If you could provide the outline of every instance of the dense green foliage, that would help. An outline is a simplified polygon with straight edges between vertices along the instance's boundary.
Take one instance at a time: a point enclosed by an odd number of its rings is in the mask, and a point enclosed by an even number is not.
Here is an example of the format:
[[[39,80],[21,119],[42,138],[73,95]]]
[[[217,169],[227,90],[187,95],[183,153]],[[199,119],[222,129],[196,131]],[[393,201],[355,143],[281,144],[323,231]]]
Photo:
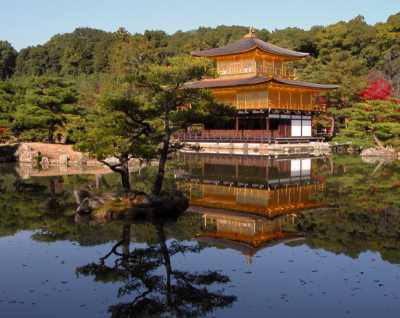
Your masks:
[[[114,77],[112,81],[116,83],[103,92],[95,107],[87,117],[85,130],[82,134],[78,148],[89,153],[106,164],[115,171],[121,174],[123,183],[126,190],[130,189],[128,174],[128,163],[131,158],[139,158],[144,160],[159,159],[160,164],[159,171],[156,179],[157,189],[153,191],[156,195],[160,193],[166,163],[170,154],[180,149],[181,144],[173,138],[174,134],[185,128],[197,123],[202,123],[215,117],[220,120],[234,112],[232,108],[216,102],[208,91],[183,89],[184,83],[201,79],[204,75],[211,74],[212,69],[209,61],[185,56],[176,56],[168,59],[165,65],[156,63],[137,64],[132,72],[126,77]],[[103,160],[111,156],[118,159],[116,163],[109,163]],[[181,107],[189,104],[191,107]]]
[[[185,56],[177,56],[168,59],[166,65],[150,64],[134,76],[134,80],[137,87],[141,88],[144,98],[151,104],[153,115],[154,116],[150,124],[152,128],[148,137],[152,144],[156,146],[155,151],[156,158],[159,160],[159,167],[152,193],[157,195],[161,192],[165,171],[165,167],[170,155],[180,149],[183,145],[173,136],[191,125],[204,123],[213,120],[220,120],[224,121],[234,114],[234,110],[232,107],[216,102],[213,97],[208,91],[192,89],[183,89],[185,83],[200,79],[203,77],[212,73],[209,61]]]
[[[59,79],[53,78],[42,77],[38,78],[27,79],[19,85],[18,98],[20,98],[20,103],[16,109],[13,122],[11,127],[13,132],[22,140],[46,140],[53,143],[57,128],[62,128],[67,121],[67,118],[70,117],[69,123],[73,121],[72,117],[79,116],[83,114],[77,105],[77,93],[74,88],[74,84]]]
[[[161,63],[169,57],[190,52],[194,50],[220,46],[239,39],[248,31],[246,27],[236,26],[220,26],[216,28],[202,28],[187,32],[178,31],[170,36],[162,31],[147,31],[143,34],[130,35],[123,28],[114,33],[86,28],[79,28],[72,33],[56,35],[43,45],[24,49],[19,52],[15,72],[17,76],[36,75],[84,75],[126,70],[138,59]],[[366,76],[369,70],[376,68],[384,72],[390,80],[398,81],[398,75],[395,71],[399,64],[399,47],[400,13],[389,17],[387,22],[369,26],[361,15],[347,22],[340,22],[325,27],[317,26],[307,31],[297,28],[288,28],[271,32],[264,29],[256,31],[260,38],[283,47],[311,53],[312,57],[297,64],[300,78],[329,83],[341,83],[342,89],[333,94],[337,97],[350,98],[364,84],[359,79]]]
[[[400,104],[389,101],[370,101],[366,102],[361,102],[353,104],[353,106],[338,111],[333,109],[334,114],[344,119],[346,123],[345,126],[334,140],[340,143],[351,142],[356,146],[363,148],[371,146],[375,144],[374,136],[383,142],[400,148]]]
[[[26,140],[40,140],[45,141],[53,139],[51,131],[58,130],[67,142],[76,142],[85,118],[70,117],[71,112],[63,107],[66,103],[60,100],[56,111],[43,107],[43,102],[33,103],[28,83],[34,85],[37,77],[45,77],[55,85],[55,90],[59,90],[61,77],[63,83],[72,82],[77,92],[74,107],[84,109],[86,114],[90,114],[96,108],[102,94],[117,86],[121,78],[132,77],[138,79],[138,75],[143,74],[142,66],[147,65],[168,66],[171,59],[177,56],[186,55],[195,50],[221,46],[239,39],[249,31],[246,26],[221,26],[214,28],[202,27],[196,30],[185,32],[179,31],[170,35],[162,31],[147,31],[142,34],[131,34],[122,28],[115,32],[108,32],[87,28],[79,28],[71,33],[56,35],[42,45],[26,48],[17,53],[7,42],[0,42],[0,80],[11,79],[8,83],[0,83],[0,131],[2,140],[13,136]],[[318,120],[321,127],[331,127],[330,115],[336,118],[335,133],[339,134],[338,140],[354,140],[359,145],[370,145],[369,141],[363,140],[360,144],[356,135],[362,133],[355,127],[360,121],[360,92],[366,87],[368,75],[372,71],[381,74],[393,87],[393,96],[398,98],[400,94],[400,13],[390,16],[386,22],[371,25],[367,24],[361,15],[347,22],[340,22],[326,26],[316,26],[308,30],[293,28],[270,31],[263,29],[257,31],[257,37],[283,47],[311,53],[311,57],[292,63],[297,70],[297,78],[314,82],[339,84],[341,88],[326,94],[326,100],[332,111],[328,113],[328,117]],[[384,141],[398,145],[398,134],[392,120],[381,119],[366,126],[373,126]],[[147,67],[149,72],[143,79],[154,77],[155,67]],[[166,77],[160,77],[164,84],[172,84],[173,79]],[[396,106],[387,104],[386,108],[390,113]],[[357,114],[357,120],[347,121],[353,114]],[[43,126],[50,125],[50,132],[45,132]],[[386,111],[380,105],[379,110]],[[63,84],[63,89],[69,89]],[[355,110],[349,110],[354,105]],[[3,128],[9,128],[7,133]]]
[[[11,44],[5,41],[0,41],[0,80],[4,80],[12,76],[14,72],[15,68],[17,55],[17,51],[11,46]]]

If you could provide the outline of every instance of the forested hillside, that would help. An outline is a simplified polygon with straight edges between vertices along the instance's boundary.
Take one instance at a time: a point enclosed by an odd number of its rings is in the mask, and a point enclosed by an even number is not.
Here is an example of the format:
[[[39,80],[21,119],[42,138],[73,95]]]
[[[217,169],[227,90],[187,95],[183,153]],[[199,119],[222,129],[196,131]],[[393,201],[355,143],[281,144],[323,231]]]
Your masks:
[[[71,33],[56,35],[43,45],[25,48],[17,52],[8,42],[0,41],[0,93],[0,129],[4,129],[0,137],[4,139],[15,138],[34,140],[41,140],[45,138],[44,128],[50,122],[54,123],[52,135],[60,128],[67,141],[73,142],[76,137],[75,130],[80,126],[83,114],[96,104],[96,97],[110,84],[111,78],[128,75],[134,72],[138,65],[149,63],[164,64],[170,57],[189,53],[194,50],[220,46],[239,39],[249,31],[246,26],[220,26],[215,28],[202,27],[196,30],[185,32],[180,31],[170,35],[162,31],[147,31],[143,34],[131,34],[122,28],[113,33],[89,28],[79,28]],[[340,112],[356,103],[368,103],[368,100],[385,100],[384,103],[396,104],[388,108],[392,115],[389,119],[391,128],[380,135],[386,142],[400,138],[400,127],[395,126],[398,120],[396,99],[400,97],[400,13],[388,18],[386,22],[371,25],[367,24],[361,15],[347,22],[340,22],[327,26],[316,26],[307,31],[297,28],[289,28],[271,31],[265,29],[257,30],[258,37],[282,47],[310,53],[310,57],[296,63],[297,75],[299,79],[322,83],[340,84],[340,89],[326,96],[325,102],[332,107],[332,113],[337,118],[336,133],[347,128],[348,111]],[[47,95],[54,99],[55,108],[40,104],[34,94],[42,97]],[[330,120],[325,117],[320,117],[320,126],[330,125]],[[38,78],[32,82],[31,77],[46,77],[48,80],[38,80],[43,86],[37,85]],[[50,82],[55,83],[57,94],[47,86]],[[346,138],[352,139],[353,134],[347,132]],[[353,137],[359,138],[360,130]],[[21,125],[21,115],[25,122]],[[26,117],[35,118],[29,121]]]

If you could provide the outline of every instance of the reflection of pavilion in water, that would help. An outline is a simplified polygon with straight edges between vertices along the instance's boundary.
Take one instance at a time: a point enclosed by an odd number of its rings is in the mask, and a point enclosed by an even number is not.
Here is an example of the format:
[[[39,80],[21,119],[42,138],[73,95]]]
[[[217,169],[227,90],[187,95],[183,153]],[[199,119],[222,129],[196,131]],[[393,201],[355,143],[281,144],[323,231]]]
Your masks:
[[[18,164],[15,168],[18,175],[21,179],[28,179],[32,177],[53,177],[75,175],[95,175],[99,177],[113,172],[110,169],[104,166],[72,166],[62,165],[50,166],[46,169],[39,169],[30,164]]]
[[[191,205],[250,213],[270,217],[286,214],[296,210],[316,207],[320,204],[311,197],[322,190],[324,186],[313,172],[318,165],[318,159],[305,158],[297,159],[278,159],[235,157],[206,156],[196,157],[184,154],[183,159],[188,163],[187,170],[189,181],[187,185]]]
[[[252,258],[259,250],[277,243],[286,242],[299,239],[301,237],[294,233],[285,232],[284,226],[294,222],[294,218],[293,214],[283,216],[273,219],[231,211],[208,209],[203,209],[195,207],[191,211],[201,213],[203,219],[202,232],[198,234],[197,239],[202,242],[217,246],[220,246],[236,250],[245,255],[247,262],[251,262]]]
[[[205,155],[207,156],[184,155],[183,159],[187,165],[187,170],[189,182],[185,184],[190,196],[191,210],[202,214],[203,222],[202,232],[198,235],[198,239],[216,245],[221,245],[238,250],[244,254],[248,260],[261,248],[275,243],[298,238],[297,234],[284,232],[284,226],[293,222],[295,211],[321,206],[312,196],[323,190],[324,186],[314,172],[321,162],[317,159],[305,158],[287,158],[275,159],[248,157]]]

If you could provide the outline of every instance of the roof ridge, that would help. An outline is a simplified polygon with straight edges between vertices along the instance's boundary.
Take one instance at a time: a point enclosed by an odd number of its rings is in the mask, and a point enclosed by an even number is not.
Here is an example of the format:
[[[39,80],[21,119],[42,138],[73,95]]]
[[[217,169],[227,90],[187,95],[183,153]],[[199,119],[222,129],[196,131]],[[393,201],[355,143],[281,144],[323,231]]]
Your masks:
[[[263,41],[255,36],[253,37],[246,37],[233,42],[221,47],[202,50],[193,51],[190,53],[194,56],[213,57],[228,55],[231,55],[245,53],[251,51],[258,48],[266,53],[278,55],[287,57],[292,58],[301,58],[305,57],[310,54],[305,52],[300,52],[285,48],[283,48],[269,42]]]

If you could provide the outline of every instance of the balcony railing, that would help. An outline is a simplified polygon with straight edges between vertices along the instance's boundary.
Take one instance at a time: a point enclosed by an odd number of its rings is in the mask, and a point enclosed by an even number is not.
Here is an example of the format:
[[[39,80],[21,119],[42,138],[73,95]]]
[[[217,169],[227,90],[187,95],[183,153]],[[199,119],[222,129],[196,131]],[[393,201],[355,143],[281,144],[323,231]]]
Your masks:
[[[325,138],[321,136],[315,137],[292,137],[284,134],[278,130],[274,131],[268,130],[204,130],[200,131],[183,132],[176,135],[179,140],[187,142],[224,142],[233,143],[237,142],[252,143],[299,143],[307,141],[321,141]]]

